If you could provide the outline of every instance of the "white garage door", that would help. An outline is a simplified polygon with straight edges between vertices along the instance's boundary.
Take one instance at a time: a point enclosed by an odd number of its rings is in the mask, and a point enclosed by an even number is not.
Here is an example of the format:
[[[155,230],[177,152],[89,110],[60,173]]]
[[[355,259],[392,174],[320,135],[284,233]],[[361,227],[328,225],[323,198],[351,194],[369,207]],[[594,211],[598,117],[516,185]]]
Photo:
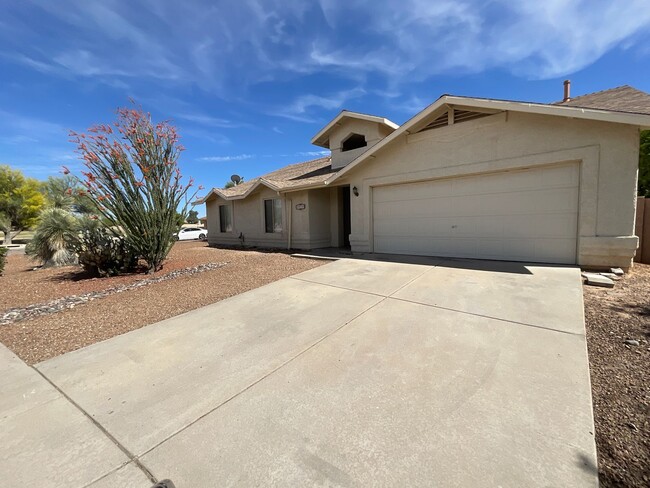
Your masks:
[[[579,171],[578,163],[532,169],[373,188],[373,216],[374,250],[379,253],[389,253],[574,264],[576,259]]]

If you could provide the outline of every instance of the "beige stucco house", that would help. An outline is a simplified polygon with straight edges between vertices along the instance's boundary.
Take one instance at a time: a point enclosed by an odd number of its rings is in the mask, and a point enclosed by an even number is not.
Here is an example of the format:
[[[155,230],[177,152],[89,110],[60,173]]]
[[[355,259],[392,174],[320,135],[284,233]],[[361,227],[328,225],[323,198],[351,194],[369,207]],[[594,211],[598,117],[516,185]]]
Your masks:
[[[626,86],[570,99],[567,92],[562,102],[545,104],[444,95],[401,126],[381,117],[343,111],[314,136],[311,143],[331,151],[331,157],[291,165],[229,189],[213,189],[201,200],[206,206],[210,245],[243,245],[304,249],[350,247],[351,251],[574,264],[589,267],[630,266],[638,243],[634,230],[640,130],[650,127],[650,94]]]

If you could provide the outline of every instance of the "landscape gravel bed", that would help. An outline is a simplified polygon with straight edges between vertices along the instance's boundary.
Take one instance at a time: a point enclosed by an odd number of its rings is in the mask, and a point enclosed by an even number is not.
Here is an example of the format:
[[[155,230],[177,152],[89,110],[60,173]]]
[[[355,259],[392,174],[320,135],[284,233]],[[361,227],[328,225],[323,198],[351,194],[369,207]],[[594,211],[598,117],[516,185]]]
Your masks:
[[[601,487],[650,487],[650,265],[635,264],[634,268],[611,289],[584,286],[584,293],[586,328],[591,375],[600,481]]]
[[[128,274],[107,278],[98,278],[90,277],[78,266],[69,266],[57,268],[39,268],[38,263],[19,253],[10,253],[4,275],[7,278],[1,278],[0,311],[13,308],[46,302],[54,299],[96,291],[149,278],[147,274],[137,273]],[[154,276],[165,274],[177,270],[202,264],[208,261],[206,250],[212,250],[203,241],[176,242],[161,271],[157,272]]]
[[[207,263],[226,263],[225,266],[190,275],[185,275],[118,293],[55,313],[0,326],[0,341],[28,363],[32,364],[198,308],[326,263],[318,260],[294,258],[283,252],[211,248],[202,242],[182,242],[175,245],[168,263],[158,276],[171,271]],[[71,285],[64,282],[50,270],[32,271],[24,256],[9,256],[22,264],[15,263],[11,272],[0,278],[4,307],[0,307],[0,315],[9,308],[25,305],[21,292],[30,296],[49,297],[30,302],[39,303],[66,296],[60,290],[75,290],[71,295],[101,290],[150,278],[146,275],[132,275],[124,277],[92,279],[72,278],[78,280]],[[18,278],[25,286],[24,291],[12,287],[13,300],[4,295],[4,285]],[[56,292],[45,293],[34,289],[43,286],[57,286]],[[57,270],[59,274],[74,276],[78,269]]]
[[[172,271],[168,273],[153,277],[143,279],[127,284],[123,284],[105,289],[86,293],[79,295],[74,295],[55,299],[49,302],[8,309],[0,314],[0,326],[13,323],[43,315],[47,315],[65,310],[100,298],[104,298],[114,293],[120,293],[153,284],[184,276],[192,275],[203,272],[220,268],[226,265],[226,263],[207,263],[193,267]]]

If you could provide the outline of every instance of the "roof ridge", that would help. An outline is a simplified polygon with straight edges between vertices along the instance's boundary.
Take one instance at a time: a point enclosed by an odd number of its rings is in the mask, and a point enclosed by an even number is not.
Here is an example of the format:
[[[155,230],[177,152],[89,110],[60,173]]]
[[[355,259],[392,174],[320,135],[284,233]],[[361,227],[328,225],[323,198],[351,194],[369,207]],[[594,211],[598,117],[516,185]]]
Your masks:
[[[610,92],[624,88],[629,88],[633,89],[637,91],[642,91],[635,88],[628,84],[618,86],[614,87],[593,92],[587,93],[574,97],[570,97],[568,101],[573,101],[580,98],[588,96],[597,95],[605,93]],[[564,100],[560,101],[554,103],[563,103]]]
[[[303,164],[319,162],[327,160],[331,160],[331,155],[329,156],[325,156],[318,158],[288,164],[274,170],[258,177],[258,178],[262,178],[270,174],[272,174],[284,169],[291,167],[297,166]]]

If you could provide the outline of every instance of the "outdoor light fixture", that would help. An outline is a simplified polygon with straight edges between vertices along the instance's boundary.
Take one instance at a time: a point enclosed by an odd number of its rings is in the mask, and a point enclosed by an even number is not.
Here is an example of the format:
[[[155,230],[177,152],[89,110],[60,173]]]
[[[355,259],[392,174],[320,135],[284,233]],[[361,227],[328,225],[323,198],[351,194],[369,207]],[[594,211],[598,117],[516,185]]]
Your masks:
[[[358,197],[359,196],[359,192],[357,187],[355,185],[352,189],[353,194]]]

